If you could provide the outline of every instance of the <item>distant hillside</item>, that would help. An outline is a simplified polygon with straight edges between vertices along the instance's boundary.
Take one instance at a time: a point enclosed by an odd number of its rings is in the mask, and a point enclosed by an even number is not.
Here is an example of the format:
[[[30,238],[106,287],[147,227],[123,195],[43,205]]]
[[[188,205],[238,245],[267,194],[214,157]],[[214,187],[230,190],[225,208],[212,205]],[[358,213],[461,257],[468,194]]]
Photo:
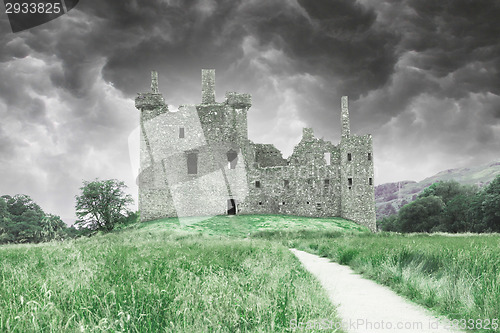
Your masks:
[[[400,207],[416,199],[417,195],[424,189],[437,181],[454,180],[462,184],[475,184],[481,187],[486,185],[494,179],[498,175],[500,175],[500,160],[476,167],[451,169],[440,172],[419,182],[411,181],[403,181],[399,182],[382,184],[375,187],[375,196],[377,220],[390,215],[397,213]]]

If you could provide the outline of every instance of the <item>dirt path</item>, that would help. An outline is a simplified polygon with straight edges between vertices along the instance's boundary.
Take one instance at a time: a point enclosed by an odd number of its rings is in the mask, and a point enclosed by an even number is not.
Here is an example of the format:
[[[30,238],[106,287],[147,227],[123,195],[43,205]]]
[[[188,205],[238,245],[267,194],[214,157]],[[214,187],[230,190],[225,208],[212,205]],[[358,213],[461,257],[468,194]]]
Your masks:
[[[463,331],[445,328],[451,323],[444,319],[439,319],[428,311],[402,298],[386,287],[366,279],[355,273],[348,267],[334,263],[327,259],[302,251],[290,249],[297,256],[307,270],[317,277],[321,284],[327,291],[332,302],[337,306],[338,314],[342,321],[347,332],[369,332],[373,333],[384,332],[390,332],[394,333],[401,332],[435,333],[440,332],[447,333]],[[334,327],[340,323],[324,322],[326,326]],[[306,322],[301,326],[297,326],[297,332],[301,331],[298,327],[303,327],[306,333]]]

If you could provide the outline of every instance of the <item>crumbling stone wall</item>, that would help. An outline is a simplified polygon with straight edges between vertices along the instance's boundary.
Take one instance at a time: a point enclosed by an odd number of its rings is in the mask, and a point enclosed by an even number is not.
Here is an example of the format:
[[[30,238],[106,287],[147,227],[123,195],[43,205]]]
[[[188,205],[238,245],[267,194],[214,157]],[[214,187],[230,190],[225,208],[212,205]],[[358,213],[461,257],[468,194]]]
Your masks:
[[[371,136],[358,136],[350,134],[347,98],[342,98],[341,109],[342,137],[339,146],[315,137],[311,128],[305,128],[301,139],[288,159],[284,159],[280,151],[271,144],[255,144],[248,139],[247,113],[251,105],[251,95],[228,92],[223,102],[215,102],[215,70],[203,70],[201,104],[180,106],[177,112],[170,112],[158,90],[157,73],[152,73],[152,92],[138,94],[135,105],[141,112],[141,167],[139,181],[139,206],[142,221],[175,216],[207,216],[225,214],[233,210],[239,214],[285,214],[316,217],[339,216],[353,220],[375,231],[375,210],[373,176],[373,156]]]
[[[283,166],[287,165],[287,160],[282,157],[282,153],[272,144],[254,144],[255,150],[255,160],[254,167],[259,168],[271,167],[276,166]]]

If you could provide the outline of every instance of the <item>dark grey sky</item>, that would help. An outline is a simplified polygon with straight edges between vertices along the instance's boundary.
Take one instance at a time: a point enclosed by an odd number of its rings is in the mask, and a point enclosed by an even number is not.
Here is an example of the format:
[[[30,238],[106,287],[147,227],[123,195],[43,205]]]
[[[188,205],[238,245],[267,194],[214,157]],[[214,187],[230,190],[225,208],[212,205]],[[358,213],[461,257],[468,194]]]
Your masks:
[[[314,127],[315,135],[339,143],[340,96],[350,96],[351,130],[357,134],[372,133],[374,140],[375,180],[377,184],[405,179],[420,180],[444,169],[484,163],[500,159],[500,1],[460,0],[447,1],[425,0],[352,1],[342,0],[199,0],[113,1],[81,0],[77,7],[60,18],[28,31],[12,34],[3,7],[0,22],[0,194],[27,193],[48,212],[58,214],[69,223],[74,216],[74,198],[83,180],[114,178],[124,180],[136,198],[135,181],[129,155],[129,137],[138,124],[138,114],[133,101],[137,92],[149,90],[150,70],[159,70],[160,89],[168,103],[174,106],[198,103],[201,97],[200,68],[216,68],[217,100],[222,101],[226,90],[253,94],[253,105],[249,113],[249,137],[257,143],[274,143],[287,157],[300,138],[302,127]]]

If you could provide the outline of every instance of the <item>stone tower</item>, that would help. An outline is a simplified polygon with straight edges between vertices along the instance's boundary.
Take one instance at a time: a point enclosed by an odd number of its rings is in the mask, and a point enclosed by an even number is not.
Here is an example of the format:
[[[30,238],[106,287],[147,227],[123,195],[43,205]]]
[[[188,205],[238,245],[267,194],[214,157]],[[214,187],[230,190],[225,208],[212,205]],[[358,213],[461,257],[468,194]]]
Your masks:
[[[341,201],[341,217],[357,221],[361,224],[366,225],[371,231],[376,231],[376,224],[374,188],[373,148],[371,135],[358,136],[350,134],[348,103],[348,97],[344,95],[341,99],[341,122],[342,124],[340,148],[340,179]]]

